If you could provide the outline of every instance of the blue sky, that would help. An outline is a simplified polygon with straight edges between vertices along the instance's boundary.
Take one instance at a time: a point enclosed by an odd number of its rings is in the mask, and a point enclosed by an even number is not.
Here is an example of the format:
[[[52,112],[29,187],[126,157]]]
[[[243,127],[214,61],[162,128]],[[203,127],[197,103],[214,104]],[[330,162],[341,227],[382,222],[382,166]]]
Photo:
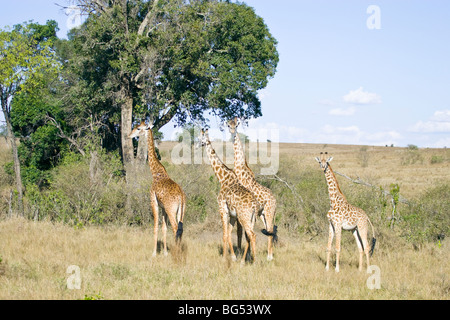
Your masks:
[[[288,142],[371,145],[390,145],[403,146],[414,144],[420,147],[450,147],[450,40],[450,2],[438,0],[398,0],[392,1],[336,0],[246,0],[248,4],[262,17],[277,40],[280,59],[277,74],[260,94],[263,110],[263,117],[251,121],[244,130],[253,140],[275,131],[281,142]],[[49,19],[57,20],[61,29],[59,36],[66,37],[68,18],[56,3],[67,6],[67,0],[28,0],[6,1],[1,0],[0,27],[32,20],[42,23]],[[367,13],[369,5],[375,5],[379,10],[379,20],[371,20],[373,12]],[[173,125],[169,124],[163,130],[167,139],[174,135]],[[368,29],[367,19],[373,22],[379,22],[380,29]],[[217,123],[216,119],[211,119],[211,125]],[[216,135],[221,138],[223,134],[218,131]]]

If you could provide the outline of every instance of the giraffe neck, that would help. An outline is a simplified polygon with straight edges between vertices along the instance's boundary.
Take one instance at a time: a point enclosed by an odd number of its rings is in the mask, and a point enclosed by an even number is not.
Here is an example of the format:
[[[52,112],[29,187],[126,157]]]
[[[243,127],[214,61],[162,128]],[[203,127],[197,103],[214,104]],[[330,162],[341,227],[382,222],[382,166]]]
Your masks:
[[[340,200],[345,200],[345,197],[340,189],[338,182],[334,173],[330,165],[328,164],[327,168],[325,171],[325,175],[328,187],[329,195],[331,203],[333,207],[337,200],[342,199]]]
[[[253,172],[248,166],[245,156],[244,150],[238,133],[235,134],[234,143],[234,152],[235,156],[234,161],[235,170],[239,170],[239,171],[247,173],[254,177],[254,173]]]
[[[164,167],[159,161],[156,153],[152,129],[149,129],[147,138],[148,140],[148,161],[153,178],[154,179],[160,179],[168,176],[167,172]]]
[[[206,145],[206,149],[211,165],[216,176],[222,186],[231,184],[237,181],[237,178],[233,171],[226,166],[217,155],[210,141],[207,139]]]

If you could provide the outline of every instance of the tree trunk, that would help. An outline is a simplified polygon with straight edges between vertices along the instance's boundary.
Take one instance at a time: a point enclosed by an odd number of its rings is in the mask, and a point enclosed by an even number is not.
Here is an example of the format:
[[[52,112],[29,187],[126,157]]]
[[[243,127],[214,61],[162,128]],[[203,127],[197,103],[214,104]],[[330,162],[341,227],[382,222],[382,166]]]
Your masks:
[[[128,218],[132,218],[133,214],[132,203],[133,186],[136,179],[134,169],[134,153],[132,139],[129,138],[132,128],[132,122],[133,100],[131,96],[126,96],[125,101],[121,108],[121,135],[122,155],[123,161],[126,177],[126,201],[125,208]]]
[[[132,121],[133,101],[133,97],[127,96],[123,105],[121,109],[121,139],[123,162],[126,170],[130,164],[132,164],[134,159],[134,155],[132,139],[128,138],[132,130]]]
[[[11,121],[9,114],[3,110],[7,126],[7,135],[11,145],[13,156],[15,176],[16,176],[16,186],[18,194],[18,212],[20,216],[24,217],[23,200],[23,187],[21,175],[21,170],[16,141],[12,128]]]

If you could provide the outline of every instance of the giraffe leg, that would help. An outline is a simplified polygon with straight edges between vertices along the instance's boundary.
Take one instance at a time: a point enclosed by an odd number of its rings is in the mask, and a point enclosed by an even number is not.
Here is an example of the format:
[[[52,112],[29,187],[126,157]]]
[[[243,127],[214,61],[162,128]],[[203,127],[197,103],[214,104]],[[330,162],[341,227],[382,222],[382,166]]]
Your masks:
[[[277,227],[275,224],[275,208],[276,210],[275,203],[274,203],[270,209],[270,213],[268,217],[268,222],[270,230],[269,231],[274,234],[273,236],[269,237],[268,242],[268,260],[270,261],[274,259],[273,254],[274,243],[278,241],[277,231]]]
[[[241,261],[241,265],[244,265],[245,263],[246,258],[249,247],[250,242],[248,237],[247,233],[245,233],[246,241],[247,239],[246,244],[244,249],[243,256]]]
[[[335,271],[338,272],[340,271],[339,263],[340,263],[341,239],[342,227],[340,224],[335,226],[336,245],[336,266]]]
[[[236,222],[236,220],[232,218],[230,218],[230,220],[228,224],[228,245],[230,249],[230,252],[232,261],[236,261],[237,260],[236,255],[233,248],[232,237],[232,232],[234,225]]]
[[[261,219],[262,219],[267,231],[270,235],[268,237],[267,257],[267,261],[272,261],[273,259],[273,247],[277,237],[275,229],[274,230],[275,224],[275,220],[274,222],[275,214],[275,208],[274,203],[268,203],[265,207],[262,216],[261,214]]]
[[[256,217],[257,216],[253,213],[251,217],[250,221],[243,221],[243,226],[245,233],[247,241],[246,247],[244,253],[241,264],[245,264],[245,261],[249,247],[250,247],[250,250],[252,262],[254,262],[256,258],[256,235],[254,231],[253,230]]]
[[[370,258],[369,260],[370,253],[369,255],[370,249],[370,248],[367,237],[368,231],[368,226],[367,222],[363,223],[358,227],[363,248],[366,258],[367,268],[369,268],[370,264]],[[363,254],[361,251],[361,256],[360,261],[361,259],[360,266],[360,271],[362,271],[362,259]]]
[[[167,217],[166,222],[167,224],[167,219],[169,223],[170,221],[170,225],[174,234],[175,235],[176,235],[178,227],[177,219],[177,215],[179,214],[180,207],[178,203],[176,206],[171,207],[169,211],[166,216]]]
[[[242,245],[242,239],[243,231],[242,226],[238,220],[237,223],[237,247],[240,252]]]
[[[241,261],[241,265],[244,265],[245,263],[248,251],[248,250],[250,247],[251,261],[254,262],[256,257],[255,251],[256,247],[256,235],[253,230],[246,230],[245,233],[247,241],[244,251],[244,253]]]
[[[166,213],[165,213],[163,209],[163,211],[162,224],[163,240],[164,252],[164,256],[166,256],[168,255],[167,246],[167,222],[168,218]]]
[[[252,262],[255,262],[256,256],[256,235],[254,231],[253,230],[249,230],[248,233],[249,234],[250,246]]]
[[[222,237],[223,243],[223,258],[227,259],[226,258],[228,253],[228,218],[228,208],[226,207],[226,203],[221,202],[223,203],[219,203],[219,209],[222,222],[223,230],[223,239]]]
[[[153,214],[154,222],[154,250],[152,256],[156,258],[157,252],[158,232],[159,224],[159,209],[158,202],[156,196],[156,194],[152,192],[151,195],[151,205]]]
[[[330,221],[329,230],[329,236],[327,248],[327,254],[326,271],[330,270],[329,269],[329,266],[331,253],[332,249],[332,243],[334,236],[334,228],[331,222]]]
[[[359,254],[359,271],[362,271],[362,266],[364,250],[363,249],[363,244],[361,241],[361,237],[357,227],[353,232],[358,248]]]

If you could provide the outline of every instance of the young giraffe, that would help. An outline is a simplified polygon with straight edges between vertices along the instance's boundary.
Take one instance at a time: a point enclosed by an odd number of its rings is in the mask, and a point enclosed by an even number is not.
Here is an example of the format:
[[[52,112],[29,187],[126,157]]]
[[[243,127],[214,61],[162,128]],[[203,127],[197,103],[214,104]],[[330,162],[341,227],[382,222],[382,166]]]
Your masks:
[[[131,138],[139,137],[148,139],[148,161],[152,175],[153,181],[150,191],[150,196],[151,204],[154,220],[154,245],[153,258],[157,253],[157,247],[159,223],[159,207],[162,207],[162,227],[163,235],[164,255],[168,256],[166,239],[167,231],[167,218],[170,223],[175,236],[177,245],[180,244],[183,231],[183,222],[186,206],[186,196],[181,187],[170,178],[164,167],[159,161],[155,151],[155,147],[152,129],[152,125],[148,126],[143,121],[139,126],[135,128],[129,136]]]
[[[256,235],[253,230],[256,217],[261,210],[259,203],[252,194],[252,193],[240,184],[236,174],[223,163],[217,155],[211,144],[208,134],[208,130],[202,130],[199,141],[202,147],[205,147],[212,167],[219,182],[221,187],[218,197],[219,210],[223,226],[223,256],[226,258],[229,248],[233,261],[236,261],[236,256],[233,249],[231,235],[233,227],[237,220],[244,230],[246,236],[247,242],[243,255],[242,264],[244,264],[249,247],[250,246],[252,260],[255,261],[256,255]]]
[[[321,158],[315,157],[324,171],[328,187],[331,206],[330,210],[327,215],[330,224],[329,229],[329,237],[327,249],[327,255],[326,270],[329,271],[329,266],[332,242],[334,235],[336,236],[336,267],[335,271],[339,272],[340,245],[341,239],[341,233],[342,229],[352,231],[356,241],[360,255],[359,264],[359,270],[362,271],[363,258],[364,252],[366,256],[367,266],[370,267],[369,258],[373,253],[376,241],[373,225],[365,212],[359,208],[349,204],[339,187],[338,182],[330,165],[332,157],[326,159],[326,154],[321,153]],[[367,236],[369,223],[371,225],[373,236],[370,251]]]
[[[244,152],[237,129],[239,125],[239,119],[237,118],[228,122],[228,127],[232,136],[232,140],[234,143],[234,171],[238,178],[239,182],[253,194],[263,208],[263,212],[260,216],[265,228],[262,232],[268,236],[268,251],[267,260],[269,261],[273,260],[273,242],[277,240],[277,227],[274,223],[276,206],[276,200],[271,191],[267,188],[259,184],[256,180],[253,171],[248,167]]]

